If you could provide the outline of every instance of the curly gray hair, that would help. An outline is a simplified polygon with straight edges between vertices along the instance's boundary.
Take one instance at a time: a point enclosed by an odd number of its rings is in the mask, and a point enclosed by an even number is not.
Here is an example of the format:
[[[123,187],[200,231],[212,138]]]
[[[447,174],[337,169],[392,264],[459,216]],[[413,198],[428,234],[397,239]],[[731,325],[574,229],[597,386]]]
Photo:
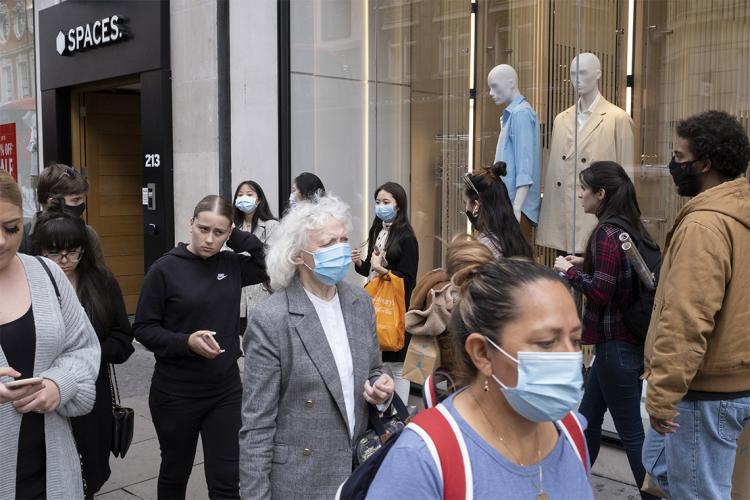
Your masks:
[[[266,257],[266,266],[271,288],[276,291],[286,288],[297,273],[297,266],[293,261],[300,253],[308,241],[309,233],[319,230],[332,218],[336,219],[344,224],[348,233],[352,232],[352,225],[350,207],[336,196],[328,195],[320,197],[316,202],[303,201],[299,203],[283,217],[278,228],[273,232]]]

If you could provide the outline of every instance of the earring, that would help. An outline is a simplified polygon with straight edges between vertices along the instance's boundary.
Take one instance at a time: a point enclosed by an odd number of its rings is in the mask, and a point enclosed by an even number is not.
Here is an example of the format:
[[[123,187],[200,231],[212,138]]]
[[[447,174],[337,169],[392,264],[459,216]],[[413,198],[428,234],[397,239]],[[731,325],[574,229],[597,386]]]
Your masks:
[[[484,387],[483,388],[484,392],[488,392],[489,388],[488,379],[485,379],[484,383]]]
[[[478,217],[478,211],[476,208],[472,213],[472,214],[474,217]]]

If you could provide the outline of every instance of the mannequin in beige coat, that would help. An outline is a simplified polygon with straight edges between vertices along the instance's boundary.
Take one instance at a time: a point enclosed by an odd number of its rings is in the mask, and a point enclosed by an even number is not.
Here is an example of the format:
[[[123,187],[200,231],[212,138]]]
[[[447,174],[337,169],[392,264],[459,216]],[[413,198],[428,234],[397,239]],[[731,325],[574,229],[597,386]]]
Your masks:
[[[588,239],[597,222],[595,215],[585,214],[580,206],[575,206],[575,249],[573,248],[574,204],[578,204],[577,191],[580,187],[578,173],[595,161],[604,160],[617,161],[632,177],[634,148],[633,123],[630,117],[625,111],[609,102],[599,93],[598,84],[601,74],[600,60],[592,53],[582,53],[571,62],[571,81],[580,97],[578,103],[558,114],[554,121],[549,159],[544,180],[544,188],[539,227],[536,240],[536,244],[570,253],[583,253]],[[577,165],[575,155],[575,131],[578,127],[578,142]],[[576,115],[576,105],[580,111]]]

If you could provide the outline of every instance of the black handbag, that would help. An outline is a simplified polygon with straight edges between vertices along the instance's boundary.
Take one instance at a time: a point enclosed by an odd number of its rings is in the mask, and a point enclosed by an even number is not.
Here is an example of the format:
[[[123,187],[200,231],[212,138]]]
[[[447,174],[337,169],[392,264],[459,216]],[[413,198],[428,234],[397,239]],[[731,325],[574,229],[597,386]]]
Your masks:
[[[353,465],[355,467],[361,464],[369,458],[394,436],[400,433],[409,421],[413,415],[409,411],[407,407],[394,391],[391,407],[382,418],[376,407],[372,405],[368,405],[369,415],[369,426],[363,437],[359,439],[354,447]]]
[[[134,419],[135,415],[133,409],[120,406],[120,399],[115,370],[113,365],[108,365],[112,398],[113,430],[112,437],[111,452],[115,457],[124,458],[132,442],[134,431]]]

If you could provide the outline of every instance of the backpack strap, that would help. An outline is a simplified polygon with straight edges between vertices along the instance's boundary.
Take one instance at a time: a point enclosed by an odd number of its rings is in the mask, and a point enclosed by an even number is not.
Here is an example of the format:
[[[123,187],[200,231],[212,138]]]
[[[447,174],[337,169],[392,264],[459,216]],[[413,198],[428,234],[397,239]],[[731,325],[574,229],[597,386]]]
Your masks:
[[[556,422],[558,427],[564,434],[583,466],[585,472],[588,477],[589,473],[589,465],[588,452],[582,426],[575,412],[570,411],[564,418]]]
[[[58,302],[61,303],[61,295],[56,281],[44,259],[38,256],[34,256],[41,265],[48,276],[51,282],[55,292]]]
[[[438,403],[436,407],[425,410],[416,415],[407,426],[417,433],[424,441],[437,466],[443,485],[443,498],[452,500],[465,499],[469,500],[473,498],[473,479],[471,463],[465,441],[456,421],[444,405]]]
[[[438,403],[437,388],[436,390],[434,379],[434,373],[430,373],[425,380],[423,386],[423,401],[425,409],[429,409],[435,407]]]

